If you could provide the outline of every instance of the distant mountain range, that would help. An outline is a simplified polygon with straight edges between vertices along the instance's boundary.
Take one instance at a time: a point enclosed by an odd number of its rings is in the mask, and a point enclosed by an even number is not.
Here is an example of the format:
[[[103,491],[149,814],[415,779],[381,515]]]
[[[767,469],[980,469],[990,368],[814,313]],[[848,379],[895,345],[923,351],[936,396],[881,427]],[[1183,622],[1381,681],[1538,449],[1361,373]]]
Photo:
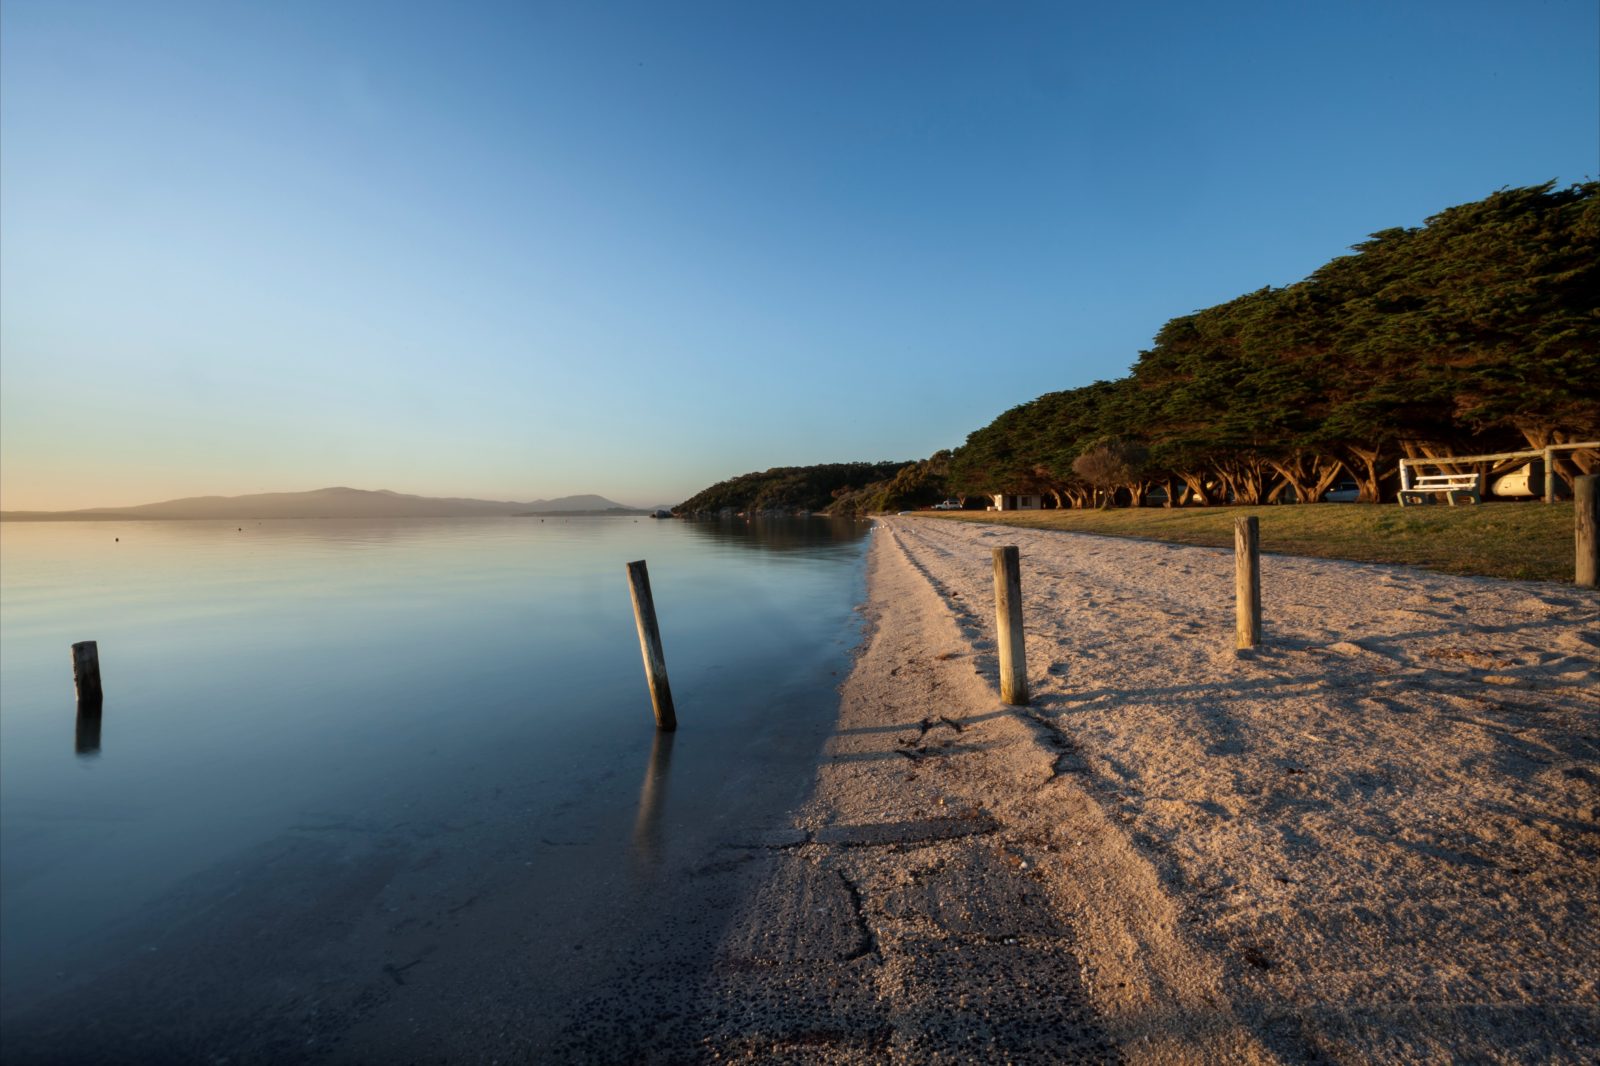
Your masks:
[[[343,487],[334,487],[305,492],[271,493],[236,496],[200,496],[122,508],[99,508],[65,511],[0,511],[0,520],[17,521],[195,519],[251,519],[508,516],[527,515],[647,515],[650,510],[628,507],[597,495],[579,495],[525,502],[494,501],[460,498],[439,498]]]

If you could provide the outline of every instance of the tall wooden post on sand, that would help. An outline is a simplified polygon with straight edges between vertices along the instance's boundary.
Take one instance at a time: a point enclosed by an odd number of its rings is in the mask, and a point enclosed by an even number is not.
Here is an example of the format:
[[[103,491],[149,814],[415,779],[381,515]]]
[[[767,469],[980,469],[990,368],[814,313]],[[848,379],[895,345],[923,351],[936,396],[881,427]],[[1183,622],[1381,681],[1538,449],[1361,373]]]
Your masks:
[[[996,606],[996,620],[1001,696],[1003,702],[1016,706],[1026,706],[1030,700],[1025,657],[1025,644],[1021,597],[1019,551],[1015,545],[993,548],[993,565]]]
[[[658,729],[669,732],[676,729],[676,716],[668,679],[661,638],[657,621],[645,560],[627,563],[632,600],[644,666]]]
[[[1246,649],[1258,646],[1261,639],[1261,608],[1259,574],[1259,521],[1256,516],[1236,518],[1235,523],[1236,577],[1236,649]]]
[[[1600,494],[1596,494],[1600,477],[1588,475],[1574,478],[1575,577],[1575,583],[1581,587],[1596,588],[1600,578],[1596,576],[1600,568],[1600,541],[1597,537],[1597,527],[1600,523]]]

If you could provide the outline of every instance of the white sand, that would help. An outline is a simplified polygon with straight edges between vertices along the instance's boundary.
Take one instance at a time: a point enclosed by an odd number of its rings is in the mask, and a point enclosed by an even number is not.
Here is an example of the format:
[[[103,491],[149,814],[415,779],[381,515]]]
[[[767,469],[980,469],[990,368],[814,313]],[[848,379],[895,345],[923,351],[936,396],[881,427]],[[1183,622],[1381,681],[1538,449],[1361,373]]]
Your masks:
[[[813,835],[803,854],[849,879],[876,943],[875,993],[899,1010],[889,1049],[915,1059],[915,1027],[964,1009],[918,978],[937,951],[970,944],[950,908],[981,912],[1003,893],[986,873],[952,898],[951,862],[1002,860],[1036,886],[1060,926],[1048,951],[1073,954],[1103,1031],[1128,1059],[1151,1061],[1595,1061],[1600,1045],[1600,598],[1568,586],[1449,577],[1406,568],[1267,556],[1262,559],[1265,646],[1243,655],[1234,652],[1231,551],[912,518],[880,522],[872,555],[869,641],[845,689],[841,723],[802,823]],[[1021,547],[1032,707],[1012,712],[997,701],[991,549],[1005,543]],[[987,836],[898,848],[826,848],[828,827],[926,822],[949,812],[995,822]],[[1007,995],[1038,997],[1023,975]]]

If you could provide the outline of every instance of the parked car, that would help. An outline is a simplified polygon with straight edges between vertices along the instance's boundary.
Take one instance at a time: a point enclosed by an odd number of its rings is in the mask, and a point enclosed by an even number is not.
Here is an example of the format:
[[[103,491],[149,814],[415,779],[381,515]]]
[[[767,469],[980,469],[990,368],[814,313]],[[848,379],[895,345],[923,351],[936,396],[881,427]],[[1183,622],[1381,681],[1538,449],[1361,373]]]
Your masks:
[[[958,500],[948,499],[940,503],[933,505],[932,510],[958,510],[962,508],[962,504]]]
[[[1355,481],[1346,479],[1335,483],[1323,496],[1323,500],[1327,502],[1356,502],[1359,498],[1359,486]]]

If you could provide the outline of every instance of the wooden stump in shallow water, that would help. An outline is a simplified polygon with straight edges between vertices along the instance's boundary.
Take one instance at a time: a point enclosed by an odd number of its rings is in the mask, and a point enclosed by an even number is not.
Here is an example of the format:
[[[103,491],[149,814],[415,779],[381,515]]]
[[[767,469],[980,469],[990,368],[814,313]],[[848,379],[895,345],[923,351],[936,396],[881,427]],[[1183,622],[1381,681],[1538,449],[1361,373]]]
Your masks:
[[[645,560],[627,563],[632,599],[646,675],[658,728],[663,731],[673,731],[676,727],[675,710],[670,690],[662,645]]]
[[[103,700],[103,696],[96,641],[83,641],[72,644],[73,673],[79,710],[91,709],[98,712]]]

